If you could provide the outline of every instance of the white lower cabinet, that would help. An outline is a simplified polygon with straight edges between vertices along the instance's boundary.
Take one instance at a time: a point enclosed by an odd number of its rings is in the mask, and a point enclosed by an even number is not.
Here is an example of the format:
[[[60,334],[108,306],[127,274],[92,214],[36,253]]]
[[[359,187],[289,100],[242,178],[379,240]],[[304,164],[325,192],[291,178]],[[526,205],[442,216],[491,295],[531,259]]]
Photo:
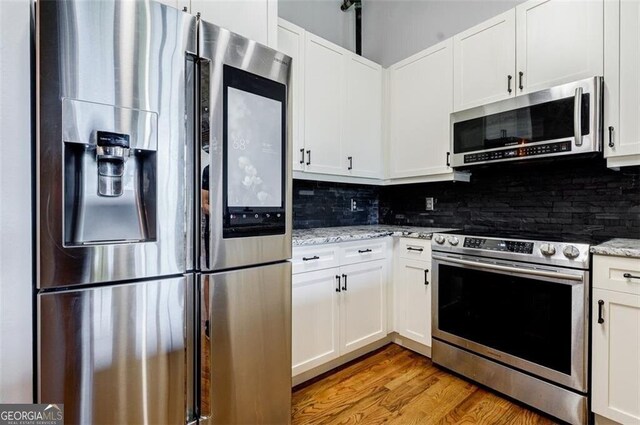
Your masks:
[[[294,376],[338,357],[340,349],[338,292],[336,292],[339,267],[319,271],[302,273],[293,276],[292,301],[292,372]]]
[[[394,285],[397,285],[398,302],[397,306],[398,328],[398,333],[402,336],[427,346],[431,347],[431,300],[430,263],[411,259],[399,258]]]
[[[345,243],[343,246],[330,244],[294,249],[294,258],[302,256],[309,259],[307,263],[317,262],[321,268],[321,262],[327,251],[340,250],[340,259],[351,258],[344,254],[354,249],[363,251],[362,262],[354,262],[337,267],[326,268],[314,271],[294,273],[293,278],[292,303],[292,375],[295,376],[384,338],[387,334],[387,258],[368,260],[371,250],[375,255],[375,248],[380,242],[358,244]]]
[[[622,424],[640,424],[640,261],[634,259],[594,256],[594,272],[592,306],[592,409],[597,416],[596,423],[608,423],[612,421]]]
[[[368,262],[341,267],[341,299],[340,319],[342,330],[341,354],[345,354],[374,342],[385,337],[387,333],[386,318],[386,268],[385,259]]]

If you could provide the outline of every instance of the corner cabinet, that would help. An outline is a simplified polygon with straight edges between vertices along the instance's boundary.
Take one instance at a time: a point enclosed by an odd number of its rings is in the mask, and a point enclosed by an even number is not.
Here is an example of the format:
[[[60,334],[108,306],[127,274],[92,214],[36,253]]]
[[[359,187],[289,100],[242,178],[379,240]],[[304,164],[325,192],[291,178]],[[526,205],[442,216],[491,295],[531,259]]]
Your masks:
[[[390,104],[389,137],[390,177],[394,179],[452,173],[449,166],[450,126],[450,115],[453,104],[453,51],[452,40],[447,40],[391,66],[389,70],[389,90]]]
[[[278,5],[277,0],[256,0],[248,1],[226,0],[190,0],[190,10],[192,14],[200,13],[202,19],[270,47],[277,48]]]
[[[606,423],[635,424],[640,423],[640,263],[639,259],[593,255],[592,337],[592,409],[596,416],[596,423]]]
[[[607,0],[605,4],[604,14],[605,18],[604,102],[605,106],[604,117],[604,154],[610,167],[640,165],[640,2],[629,0]]]
[[[292,373],[294,377],[387,337],[387,320],[388,238],[380,240],[351,242],[294,248],[293,259],[292,324]]]

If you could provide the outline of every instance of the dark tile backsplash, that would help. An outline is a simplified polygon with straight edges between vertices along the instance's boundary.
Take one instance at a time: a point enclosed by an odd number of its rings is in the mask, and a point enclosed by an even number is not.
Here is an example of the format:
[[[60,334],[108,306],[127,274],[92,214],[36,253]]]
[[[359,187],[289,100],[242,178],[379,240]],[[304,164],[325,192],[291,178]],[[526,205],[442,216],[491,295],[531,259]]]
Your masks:
[[[604,159],[581,159],[536,163],[524,163],[508,165],[500,165],[474,170],[470,182],[447,182],[381,187],[379,205],[380,222],[386,224],[407,224],[459,228],[490,233],[492,229],[525,233],[534,232],[543,235],[554,235],[575,236],[577,241],[598,241],[613,237],[631,237],[640,238],[640,167],[630,167],[616,171],[607,169]],[[436,198],[435,211],[425,211],[425,200],[427,196]]]
[[[375,186],[342,184],[343,183],[331,183],[301,180],[294,180],[293,187],[293,229],[301,229],[319,227],[378,224],[378,210],[379,188]],[[350,207],[351,198],[356,201],[357,211],[351,211]]]
[[[614,237],[640,238],[640,167],[629,167],[616,171],[607,169],[604,159],[580,159],[541,163],[537,162],[495,166],[474,170],[470,182],[443,182],[380,187],[295,180],[293,188],[294,208],[294,228],[301,228],[372,224],[391,224],[448,227],[490,232],[494,229],[517,232],[533,232],[545,235],[575,236],[576,241],[598,241]],[[425,211],[425,197],[435,197],[435,211]],[[352,198],[356,200],[358,211],[351,212],[348,207]]]

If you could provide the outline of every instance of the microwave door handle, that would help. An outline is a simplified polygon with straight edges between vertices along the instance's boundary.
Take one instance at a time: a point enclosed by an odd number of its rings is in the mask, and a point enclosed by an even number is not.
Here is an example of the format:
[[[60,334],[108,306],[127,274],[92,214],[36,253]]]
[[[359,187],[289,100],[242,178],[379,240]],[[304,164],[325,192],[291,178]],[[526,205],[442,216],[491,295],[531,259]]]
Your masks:
[[[582,146],[582,97],[583,91],[582,87],[578,87],[575,91],[574,104],[574,128],[575,146]]]

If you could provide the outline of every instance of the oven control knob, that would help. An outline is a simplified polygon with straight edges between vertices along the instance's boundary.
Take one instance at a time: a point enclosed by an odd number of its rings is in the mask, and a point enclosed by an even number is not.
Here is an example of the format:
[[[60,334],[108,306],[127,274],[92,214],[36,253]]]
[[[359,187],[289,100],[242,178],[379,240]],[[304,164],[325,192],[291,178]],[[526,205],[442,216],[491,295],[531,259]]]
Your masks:
[[[541,245],[540,250],[541,253],[546,256],[551,256],[555,254],[556,252],[555,246],[553,244],[545,243]]]
[[[440,235],[436,235],[434,239],[438,244],[442,244],[446,241],[445,240],[444,236]]]
[[[563,254],[569,259],[573,259],[577,258],[580,254],[580,252],[575,246],[571,245],[567,245],[563,250]]]
[[[453,246],[454,246],[458,245],[459,241],[460,240],[456,237],[449,237],[448,240],[449,244]]]

